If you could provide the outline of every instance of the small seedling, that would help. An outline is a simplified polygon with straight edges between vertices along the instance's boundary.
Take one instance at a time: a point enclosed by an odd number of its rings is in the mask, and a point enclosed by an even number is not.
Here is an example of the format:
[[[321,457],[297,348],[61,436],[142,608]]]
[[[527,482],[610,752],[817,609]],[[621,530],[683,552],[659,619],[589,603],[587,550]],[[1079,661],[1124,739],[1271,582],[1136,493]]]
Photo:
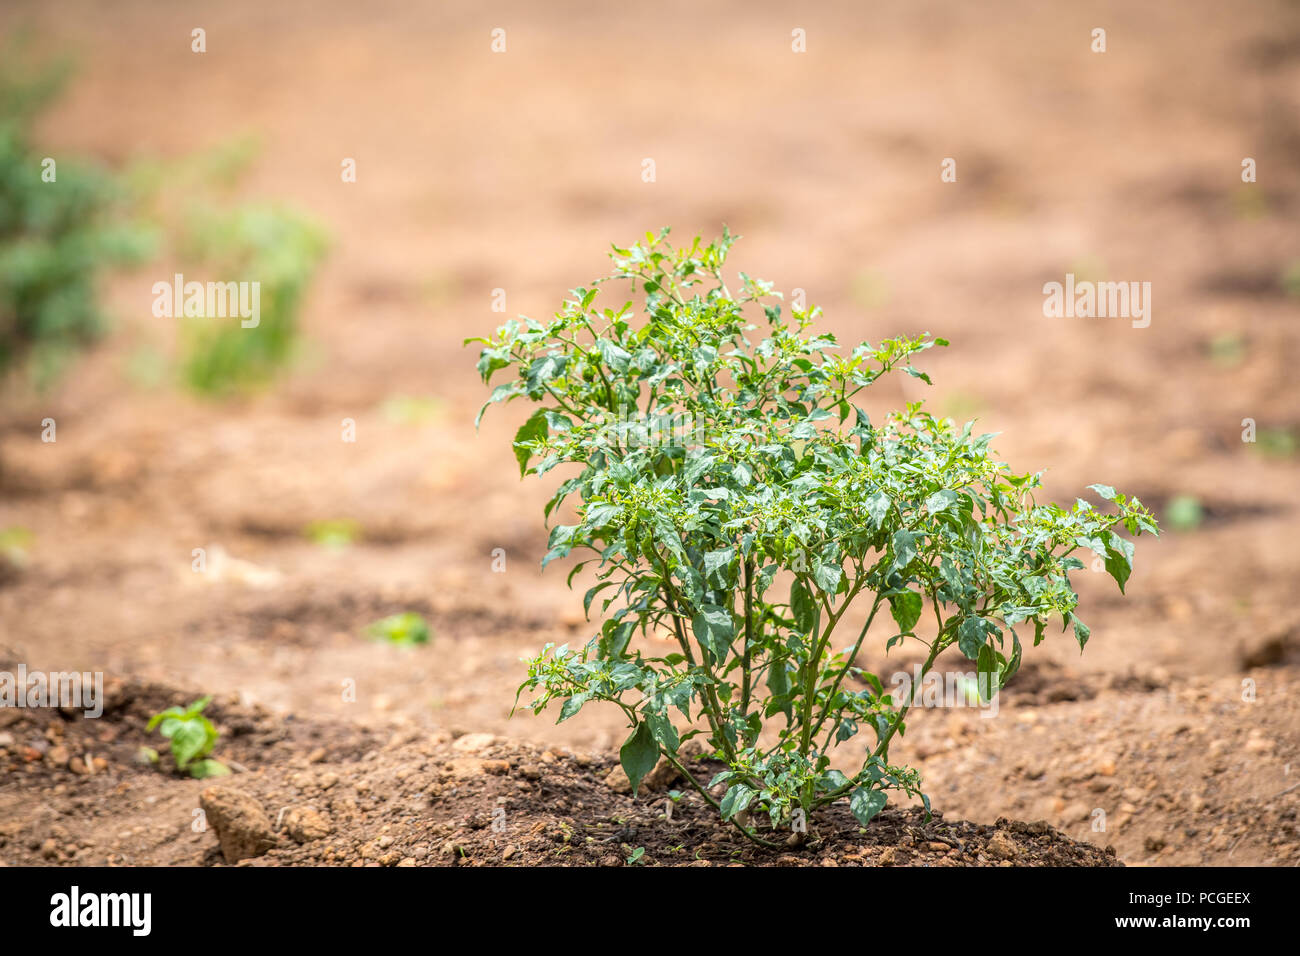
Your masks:
[[[1282,275],[1280,281],[1285,294],[1293,298],[1300,298],[1300,259],[1288,265]]]
[[[413,612],[406,612],[387,617],[371,624],[365,629],[365,633],[373,640],[381,640],[398,646],[411,646],[427,644],[430,639],[430,628],[422,616]]]
[[[1300,447],[1300,440],[1295,431],[1285,427],[1272,428],[1259,428],[1257,442],[1255,446],[1259,454],[1266,457],[1277,458],[1288,458],[1296,454]]]
[[[1190,495],[1178,495],[1170,500],[1165,510],[1165,520],[1171,529],[1182,532],[1188,532],[1193,531],[1200,527],[1204,519],[1204,510],[1198,498]]]
[[[315,544],[331,550],[342,550],[355,541],[361,535],[361,527],[357,522],[347,519],[325,519],[311,522],[304,530],[305,536]]]
[[[872,633],[889,649],[910,640],[925,650],[918,684],[949,648],[973,663],[982,689],[995,694],[1020,668],[1023,631],[1036,647],[1055,623],[1083,648],[1091,632],[1075,612],[1079,600],[1068,575],[1087,566],[1074,552],[1093,551],[1123,591],[1132,569],[1135,536],[1158,528],[1142,503],[1100,483],[1089,487],[1101,505],[1080,498],[1068,506],[1038,500],[1041,475],[1016,473],[989,450],[993,437],[933,416],[918,402],[874,422],[858,396],[893,371],[930,383],[912,359],[947,341],[920,334],[842,349],[832,335],[814,329],[820,310],[810,306],[785,314],[770,283],[740,273],[738,283],[723,274],[734,236],[672,248],[664,231],[626,248],[613,247],[613,274],[574,291],[552,321],[509,321],[482,344],[478,367],[485,384],[499,371],[509,372],[484,405],[522,399],[541,405],[517,431],[513,446],[522,475],[562,474],[544,515],[575,515],[552,528],[543,565],[580,553],[568,580],[590,564],[598,581],[583,597],[589,614],[597,597],[607,619],[581,650],[548,644],[532,662],[518,693],[531,692],[534,712],[559,702],[561,722],[595,701],[618,707],[631,729],[619,755],[635,794],[642,779],[665,757],[717,812],[756,842],[777,848],[746,821],[765,817],[780,830],[842,799],[865,826],[896,792],[928,803],[916,771],[890,760],[890,744],[903,733],[912,700],[893,698],[859,658]],[[684,766],[681,744],[697,735],[724,769],[710,781],[698,780]],[[832,750],[853,750],[853,772],[831,768]],[[847,639],[838,625],[860,607],[861,630]],[[609,303],[597,302],[600,292],[625,283]]]
[[[20,527],[9,527],[0,529],[0,560],[6,561],[16,568],[22,568],[28,564],[34,536],[28,529]]]
[[[636,847],[626,859],[626,865],[639,865],[644,857],[645,851],[645,847]]]
[[[231,772],[224,764],[212,759],[204,759],[212,750],[220,734],[213,725],[202,713],[211,700],[211,696],[206,696],[185,707],[173,706],[153,716],[147,724],[146,731],[152,731],[157,727],[161,735],[169,740],[176,768],[198,779],[226,775]]]
[[[259,314],[256,327],[244,327],[239,319],[204,316],[186,318],[182,327],[184,383],[193,391],[210,396],[225,395],[268,383],[299,349],[299,314],[310,283],[329,245],[323,228],[299,214],[279,207],[249,206],[224,211],[196,210],[191,217],[189,233],[182,240],[182,260],[221,282],[258,282]]]

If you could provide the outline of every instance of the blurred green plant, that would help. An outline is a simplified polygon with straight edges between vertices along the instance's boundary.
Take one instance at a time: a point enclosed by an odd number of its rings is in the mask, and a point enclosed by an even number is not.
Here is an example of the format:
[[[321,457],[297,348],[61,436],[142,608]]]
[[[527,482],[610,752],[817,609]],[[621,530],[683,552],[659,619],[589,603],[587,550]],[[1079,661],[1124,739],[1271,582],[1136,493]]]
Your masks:
[[[339,551],[349,545],[361,535],[361,526],[351,519],[323,519],[310,522],[304,530],[305,536],[316,545]]]
[[[108,321],[95,297],[98,281],[108,267],[137,263],[149,257],[155,244],[152,233],[127,219],[127,191],[119,180],[106,171],[44,154],[32,144],[32,129],[37,116],[60,94],[71,71],[68,61],[35,64],[15,39],[0,50],[0,374],[24,364],[38,389],[50,385],[76,352],[100,337]]]
[[[1247,339],[1238,332],[1223,332],[1213,337],[1208,344],[1208,350],[1210,357],[1215,364],[1225,368],[1230,368],[1238,366],[1245,360],[1247,353]]]
[[[1281,277],[1281,285],[1286,295],[1293,298],[1300,298],[1300,260],[1291,263],[1284,271]]]
[[[173,158],[150,156],[136,158],[123,172],[123,177],[139,202],[150,206],[155,215],[164,217],[163,210],[157,207],[173,205],[167,201],[179,196],[203,195],[213,191],[229,191],[239,184],[263,150],[259,136],[246,133],[228,138],[209,148]]]
[[[0,529],[0,559],[6,560],[15,567],[23,567],[29,562],[29,554],[34,538],[31,532],[25,528],[14,526]]]
[[[1170,500],[1165,510],[1165,521],[1173,530],[1186,532],[1196,530],[1204,521],[1204,511],[1199,499],[1191,495],[1178,495]]]
[[[415,646],[429,643],[431,635],[430,628],[422,616],[414,612],[404,612],[387,617],[373,623],[365,629],[366,635],[374,640],[380,640],[400,646]]]
[[[211,701],[211,696],[206,696],[185,707],[174,706],[152,716],[145,730],[152,731],[157,727],[161,735],[170,741],[172,753],[177,770],[188,772],[190,776],[198,779],[227,775],[231,772],[224,764],[212,759],[201,759],[211,752],[219,736],[215,726],[201,713]]]
[[[199,394],[222,395],[267,383],[293,355],[299,334],[299,310],[308,285],[328,247],[327,235],[319,226],[297,213],[275,206],[249,205],[230,211],[203,210],[196,212],[182,243],[182,258],[210,270],[209,280],[259,283],[260,318],[256,327],[244,328],[238,320],[197,317],[184,318],[182,376],[186,385]]]
[[[1257,452],[1267,457],[1278,458],[1288,458],[1296,454],[1300,447],[1300,442],[1294,430],[1284,427],[1259,428],[1255,445]]]
[[[1256,184],[1241,185],[1233,196],[1232,203],[1235,214],[1240,218],[1246,220],[1256,220],[1264,217],[1270,213],[1270,204],[1268,195]]]

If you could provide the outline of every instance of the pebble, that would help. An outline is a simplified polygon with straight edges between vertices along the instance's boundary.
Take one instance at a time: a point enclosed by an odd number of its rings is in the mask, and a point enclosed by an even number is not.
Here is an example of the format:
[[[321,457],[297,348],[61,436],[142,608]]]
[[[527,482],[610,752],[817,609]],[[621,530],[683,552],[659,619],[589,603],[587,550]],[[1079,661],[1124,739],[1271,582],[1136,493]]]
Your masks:
[[[480,753],[493,745],[497,739],[494,735],[485,733],[470,733],[459,738],[452,743],[452,750],[461,753],[471,754]]]
[[[200,803],[208,823],[216,833],[226,862],[233,864],[263,854],[278,843],[270,821],[261,805],[255,798],[234,788],[215,786],[205,789],[200,795]]]
[[[289,836],[299,843],[304,843],[323,838],[332,832],[333,828],[328,818],[312,807],[293,807],[288,810],[284,818],[284,827]]]
[[[1008,861],[1014,861],[1020,854],[1020,849],[1010,837],[1003,831],[996,831],[983,850],[994,859]]]

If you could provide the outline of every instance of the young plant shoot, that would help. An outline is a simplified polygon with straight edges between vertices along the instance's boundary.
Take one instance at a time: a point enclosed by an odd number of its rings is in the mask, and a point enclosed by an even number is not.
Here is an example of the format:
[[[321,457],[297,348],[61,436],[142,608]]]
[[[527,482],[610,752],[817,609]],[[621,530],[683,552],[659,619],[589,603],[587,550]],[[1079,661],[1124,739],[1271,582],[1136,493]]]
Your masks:
[[[1102,505],[1079,499],[1070,508],[1035,500],[1040,474],[1017,474],[990,456],[990,438],[931,416],[918,401],[874,424],[858,404],[862,392],[891,371],[930,381],[911,361],[943,340],[923,334],[841,349],[832,335],[814,329],[819,309],[794,309],[786,319],[770,283],[741,274],[733,292],[722,271],[735,236],[673,249],[663,231],[627,248],[613,247],[613,274],[576,290],[550,322],[509,321],[482,344],[478,368],[485,382],[506,371],[485,405],[525,398],[539,406],[518,431],[513,446],[523,475],[558,476],[547,519],[567,500],[577,523],[553,525],[544,563],[580,554],[569,580],[591,562],[598,580],[583,598],[588,615],[598,598],[604,624],[582,649],[546,645],[520,687],[534,712],[559,701],[561,722],[595,701],[621,707],[631,729],[619,756],[634,789],[663,756],[709,803],[758,843],[772,844],[754,824],[763,815],[777,829],[843,798],[864,826],[885,806],[891,790],[926,800],[917,771],[891,762],[890,745],[904,730],[911,700],[894,700],[858,661],[865,641],[916,642],[924,656],[922,678],[949,647],[975,663],[986,698],[1017,672],[1025,640],[1037,645],[1056,624],[1083,647],[1089,638],[1068,574],[1085,566],[1075,553],[1093,551],[1123,591],[1133,564],[1132,536],[1158,530],[1148,509],[1106,485],[1090,486]],[[711,780],[697,779],[684,766],[681,746],[697,735],[724,769]],[[851,774],[830,767],[833,749],[852,753]]]

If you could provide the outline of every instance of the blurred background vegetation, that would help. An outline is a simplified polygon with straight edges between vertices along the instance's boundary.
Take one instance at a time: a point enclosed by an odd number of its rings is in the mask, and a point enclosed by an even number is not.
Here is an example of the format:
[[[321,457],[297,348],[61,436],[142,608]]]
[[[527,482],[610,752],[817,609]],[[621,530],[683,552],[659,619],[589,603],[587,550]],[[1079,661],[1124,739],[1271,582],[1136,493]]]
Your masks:
[[[109,271],[158,262],[162,254],[172,258],[191,281],[260,283],[261,319],[254,329],[214,316],[184,317],[175,356],[139,355],[133,369],[137,380],[172,378],[198,395],[219,398],[268,384],[296,356],[303,296],[330,243],[326,231],[305,214],[277,202],[247,202],[231,206],[221,198],[243,179],[260,149],[255,137],[236,137],[209,150],[168,161],[142,157],[116,171],[97,164],[44,156],[33,143],[33,127],[60,95],[74,71],[71,59],[39,60],[30,54],[22,36],[7,40],[0,62],[0,373],[25,372],[33,389],[45,390],[67,371],[78,351],[93,345],[107,330],[112,319],[100,302],[100,283]]]

